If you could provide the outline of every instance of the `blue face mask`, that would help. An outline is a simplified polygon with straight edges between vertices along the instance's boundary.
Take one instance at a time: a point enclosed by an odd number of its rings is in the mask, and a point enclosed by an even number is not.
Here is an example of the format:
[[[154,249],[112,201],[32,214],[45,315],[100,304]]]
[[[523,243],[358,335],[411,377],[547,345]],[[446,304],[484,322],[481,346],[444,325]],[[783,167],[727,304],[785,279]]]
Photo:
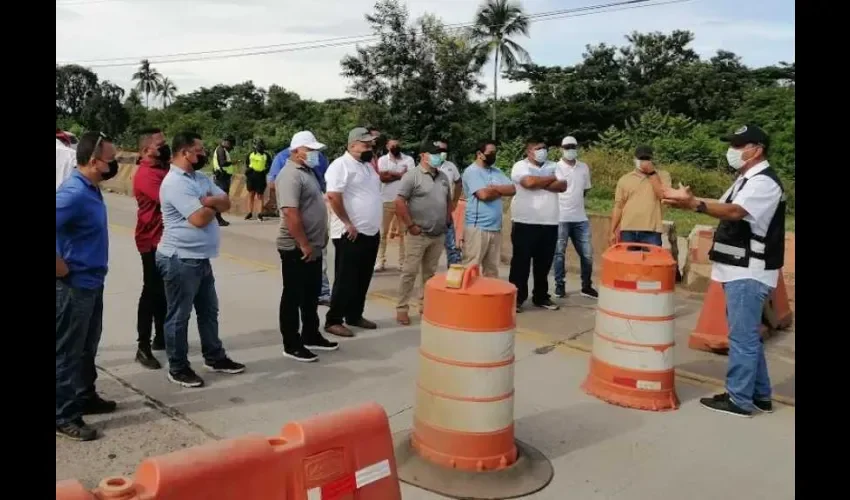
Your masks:
[[[430,165],[436,168],[443,164],[443,157],[439,154],[429,154],[429,161]]]
[[[320,155],[319,151],[309,151],[307,153],[305,161],[307,165],[313,168],[317,167],[319,165]]]

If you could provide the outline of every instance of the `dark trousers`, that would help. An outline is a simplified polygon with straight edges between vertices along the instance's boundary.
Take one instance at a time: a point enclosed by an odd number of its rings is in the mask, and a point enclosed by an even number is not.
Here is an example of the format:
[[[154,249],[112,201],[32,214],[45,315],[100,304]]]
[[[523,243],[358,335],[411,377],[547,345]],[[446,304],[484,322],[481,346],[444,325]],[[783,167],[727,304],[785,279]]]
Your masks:
[[[346,323],[351,324],[363,318],[366,297],[372,277],[377,257],[380,240],[380,233],[372,236],[359,234],[354,241],[350,241],[345,235],[332,241],[335,247],[335,273],[331,296],[331,305],[326,317],[326,327]]]
[[[158,342],[164,342],[164,325],[166,313],[166,301],[164,284],[161,276],[156,266],[155,250],[141,254],[143,269],[143,286],[139,300],[137,318],[138,343],[140,347],[149,347],[151,343],[152,329]]]
[[[303,253],[298,249],[292,250],[278,250],[281,260],[283,286],[279,310],[279,324],[285,350],[292,350],[302,347],[304,343],[310,344],[319,334],[320,321],[318,315],[318,304],[322,278],[322,262],[321,253],[316,249],[314,255],[319,254],[317,259],[307,262],[302,259]]]
[[[218,172],[214,172],[214,183],[227,194],[229,195],[231,184],[232,179],[232,175],[220,171]],[[223,220],[220,212],[216,211],[216,217],[219,222]]]
[[[550,299],[548,291],[548,277],[553,261],[558,235],[558,225],[550,225],[527,224],[515,222],[512,225],[511,241],[513,249],[513,254],[510,265],[509,281],[517,287],[517,306],[521,305],[528,297],[528,284],[529,276],[533,270],[534,285],[532,293],[532,303],[540,304]]]
[[[84,403],[95,396],[95,382],[97,378],[95,359],[102,332],[103,300],[103,287],[93,290],[73,288],[57,278],[56,283],[56,426],[64,425],[81,418]]]
[[[624,243],[643,243],[658,246],[662,246],[662,234],[654,231],[628,231],[622,230],[619,235],[619,242]]]

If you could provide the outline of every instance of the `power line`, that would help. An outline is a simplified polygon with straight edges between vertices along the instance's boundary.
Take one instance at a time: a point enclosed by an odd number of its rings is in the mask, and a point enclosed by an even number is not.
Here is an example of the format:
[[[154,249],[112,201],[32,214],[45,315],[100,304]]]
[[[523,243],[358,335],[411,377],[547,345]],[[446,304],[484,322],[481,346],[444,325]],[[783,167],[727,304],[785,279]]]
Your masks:
[[[151,64],[166,64],[184,62],[194,62],[256,56],[344,46],[379,40],[380,36],[374,35],[359,35],[300,42],[294,42],[260,46],[158,55],[100,59],[84,61],[59,63],[57,64],[77,64],[84,65],[88,62],[104,62],[106,63],[89,65],[90,68],[98,68],[134,66],[142,59],[151,60]],[[649,3],[653,0],[630,0],[618,2],[538,13],[527,16],[530,23],[568,18],[581,17],[589,15],[688,2],[693,0],[672,0]],[[474,26],[474,23],[457,23],[445,26],[447,31],[459,31]],[[159,58],[174,58],[178,59],[153,60]],[[109,61],[129,61],[127,62],[107,62]],[[202,57],[184,57],[186,56],[204,56]]]

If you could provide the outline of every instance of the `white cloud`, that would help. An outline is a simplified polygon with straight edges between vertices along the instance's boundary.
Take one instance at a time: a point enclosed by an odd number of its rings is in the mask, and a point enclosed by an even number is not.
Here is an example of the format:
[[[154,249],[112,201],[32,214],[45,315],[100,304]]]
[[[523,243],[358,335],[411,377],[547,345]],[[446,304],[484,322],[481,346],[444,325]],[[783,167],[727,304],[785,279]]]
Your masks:
[[[132,57],[130,66],[93,68],[103,78],[128,88],[132,86],[130,78],[142,56],[148,56],[301,42],[364,34],[370,31],[363,15],[371,10],[375,0],[152,0],[84,2],[83,0],[56,3],[56,59],[58,63]],[[718,8],[715,2],[694,2],[533,23],[530,39],[517,39],[539,64],[571,65],[579,61],[585,45],[603,42],[622,46],[626,34],[632,31],[668,31],[687,28],[696,34],[695,49],[707,57],[720,48],[738,53],[747,64],[760,65],[794,60],[793,2],[786,22],[733,18],[728,9]],[[354,50],[352,45],[249,57],[153,65],[174,81],[182,93],[219,83],[233,84],[249,80],[260,86],[280,85],[307,98],[319,99],[345,97],[348,83],[340,74],[340,58]],[[413,17],[428,11],[438,13],[446,24],[470,22],[480,0],[409,0],[408,5]],[[532,13],[597,4],[600,0],[525,0],[526,11]],[[524,90],[526,84],[499,81],[500,96]],[[492,93],[492,67],[485,67],[481,77]]]

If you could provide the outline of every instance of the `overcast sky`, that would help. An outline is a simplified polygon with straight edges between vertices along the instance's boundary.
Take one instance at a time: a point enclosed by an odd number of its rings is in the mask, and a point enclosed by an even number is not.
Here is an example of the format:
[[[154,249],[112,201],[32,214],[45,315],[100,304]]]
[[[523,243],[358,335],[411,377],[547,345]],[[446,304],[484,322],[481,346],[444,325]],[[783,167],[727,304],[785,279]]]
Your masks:
[[[56,0],[56,63],[74,62],[87,66],[112,63],[117,58],[130,58],[131,66],[91,68],[102,78],[127,88],[133,87],[130,78],[140,58],[149,56],[155,68],[176,83],[180,94],[218,83],[233,84],[251,80],[259,86],[279,85],[310,99],[345,98],[348,82],[340,74],[340,58],[354,51],[354,45],[229,59],[173,63],[156,63],[158,55],[250,47],[370,34],[364,15],[371,10],[375,0]],[[634,30],[669,32],[677,28],[695,32],[694,50],[708,58],[721,48],[739,54],[747,65],[757,66],[795,60],[794,0],[694,0],[681,3],[537,22],[531,24],[530,38],[515,40],[528,50],[535,63],[547,65],[571,65],[580,61],[586,44],[625,44],[624,36]],[[413,17],[428,12],[438,15],[446,24],[471,22],[480,0],[406,0]],[[522,0],[528,14],[617,2],[617,0]],[[524,90],[523,84],[499,83],[501,95]],[[490,90],[492,78],[483,77]],[[493,74],[486,67],[484,75]],[[84,62],[105,59],[113,61]]]

